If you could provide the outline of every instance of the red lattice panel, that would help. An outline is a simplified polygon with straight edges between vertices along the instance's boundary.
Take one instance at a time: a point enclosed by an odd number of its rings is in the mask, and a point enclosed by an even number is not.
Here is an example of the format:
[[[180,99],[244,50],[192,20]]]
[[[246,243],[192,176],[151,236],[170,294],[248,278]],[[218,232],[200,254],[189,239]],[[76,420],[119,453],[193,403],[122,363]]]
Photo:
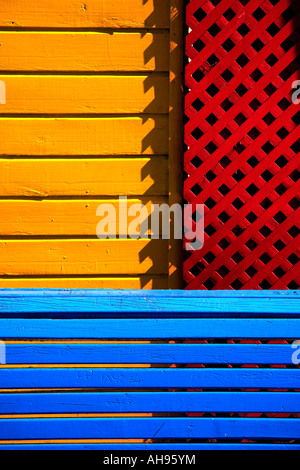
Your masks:
[[[187,24],[185,82],[187,89],[185,100],[185,168],[184,197],[188,204],[205,204],[205,241],[202,249],[186,253],[184,264],[184,277],[187,289],[296,289],[300,286],[299,215],[299,178],[300,156],[299,128],[300,104],[294,104],[291,99],[293,82],[300,79],[299,66],[300,35],[299,31],[300,9],[298,0],[192,0],[186,3],[186,20]]]

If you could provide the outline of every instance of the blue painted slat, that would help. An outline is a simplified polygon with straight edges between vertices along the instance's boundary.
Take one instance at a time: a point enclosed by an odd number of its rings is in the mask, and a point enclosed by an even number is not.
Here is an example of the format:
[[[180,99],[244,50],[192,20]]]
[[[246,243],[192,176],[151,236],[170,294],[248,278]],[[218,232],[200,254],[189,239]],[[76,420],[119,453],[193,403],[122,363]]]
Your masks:
[[[134,444],[136,443],[122,444],[97,444],[93,443],[63,444],[40,444],[0,444],[0,451],[3,450],[103,450],[107,451],[110,450],[114,451],[123,450],[131,451],[140,450],[147,450],[151,451],[160,450],[182,450],[186,451],[207,450],[300,450],[300,444],[256,444],[214,443],[189,443],[185,444],[177,443],[170,444],[164,443]]]
[[[49,339],[54,338],[61,339],[65,338],[72,339],[153,339],[167,338],[171,339],[180,338],[247,338],[280,338],[289,339],[300,338],[300,319],[200,319],[121,319],[117,321],[113,319],[29,319],[1,318],[0,323],[0,338],[34,338]]]
[[[6,364],[13,364],[134,364],[140,364],[144,363],[159,364],[187,363],[192,364],[204,363],[209,364],[292,364],[292,355],[294,351],[290,345],[282,344],[164,344],[82,344],[71,343],[67,344],[49,344],[30,343],[26,344],[6,344]]]
[[[191,368],[184,368],[180,369],[172,368],[84,368],[77,367],[66,368],[0,368],[0,387],[4,389],[23,388],[104,388],[117,389],[124,388],[128,389],[151,388],[218,388],[222,389],[231,388],[249,388],[300,389],[300,369],[283,369],[225,368],[201,368],[197,369]]]
[[[256,439],[300,439],[300,419],[273,418],[150,418],[42,418],[38,419],[32,418],[6,418],[0,419],[0,439],[96,439],[111,439],[168,438],[206,438],[239,439],[243,438]]]
[[[5,314],[29,313],[34,315],[53,312],[74,314],[79,313],[99,313],[138,314],[142,313],[147,314],[163,313],[200,314],[210,313],[217,314],[259,314],[264,315],[273,314],[285,316],[300,316],[299,295],[298,291],[238,291],[219,292],[207,291],[203,292],[195,291],[141,291],[87,290],[27,289],[23,290],[5,289],[0,289],[0,313]]]
[[[300,402],[298,393],[288,392],[168,392],[108,392],[99,393],[74,392],[70,393],[0,393],[0,414],[7,414],[14,413],[18,414],[43,413],[124,413],[155,412],[159,413],[188,412],[300,412]]]
[[[213,290],[209,291],[197,290],[141,290],[119,289],[64,289],[50,288],[46,289],[40,288],[26,288],[22,289],[4,288],[0,288],[0,296],[4,296],[13,297],[18,296],[20,297],[27,296],[31,297],[35,295],[40,297],[49,296],[56,296],[58,295],[63,297],[76,296],[80,297],[84,296],[105,297],[108,295],[112,297],[141,297],[146,298],[150,297],[175,298],[181,297],[192,298],[215,298],[219,299],[235,297],[240,298],[250,297],[255,298],[286,298],[293,297],[299,292],[296,290],[241,290],[221,290],[217,291]]]

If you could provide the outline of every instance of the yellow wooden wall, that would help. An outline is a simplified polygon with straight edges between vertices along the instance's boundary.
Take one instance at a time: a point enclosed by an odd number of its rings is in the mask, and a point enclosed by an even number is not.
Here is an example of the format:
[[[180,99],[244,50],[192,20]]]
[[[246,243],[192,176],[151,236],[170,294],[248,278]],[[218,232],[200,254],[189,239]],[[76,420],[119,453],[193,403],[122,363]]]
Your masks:
[[[6,0],[0,2],[0,79],[6,83],[6,104],[0,106],[0,287],[133,288],[170,288],[181,287],[180,259],[181,241],[155,240],[100,240],[96,238],[97,208],[103,202],[117,203],[118,196],[128,196],[128,205],[141,201],[146,204],[181,201],[181,83],[182,61],[181,35],[182,11],[181,0]]]

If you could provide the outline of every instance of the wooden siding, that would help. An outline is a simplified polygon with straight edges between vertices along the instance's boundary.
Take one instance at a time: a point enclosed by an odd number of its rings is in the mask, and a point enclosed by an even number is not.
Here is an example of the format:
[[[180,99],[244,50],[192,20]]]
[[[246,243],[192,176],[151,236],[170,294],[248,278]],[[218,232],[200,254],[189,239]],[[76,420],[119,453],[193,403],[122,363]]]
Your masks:
[[[176,0],[108,0],[63,0],[16,0],[0,4],[0,80],[6,84],[6,105],[0,105],[0,287],[109,288],[156,288],[181,287],[181,277],[178,273],[180,244],[173,245],[164,240],[98,240],[96,234],[96,226],[100,219],[95,213],[99,204],[111,202],[116,208],[119,196],[128,196],[128,206],[142,202],[149,208],[151,203],[178,203],[178,174],[180,147],[177,140],[180,136],[181,114],[179,99],[182,68],[182,37],[179,24],[183,24],[182,1]],[[123,224],[120,232],[127,232]],[[170,276],[178,271],[176,279]]]
[[[18,35],[3,30],[0,35],[2,45],[1,56],[1,69],[5,71],[15,70],[20,71],[66,71],[91,72],[110,71],[122,72],[145,71],[168,72],[169,66],[169,53],[166,43],[169,39],[169,32],[155,29],[151,32],[115,32],[111,35],[107,32],[55,31],[44,31],[18,32]]]
[[[2,2],[0,9],[0,23],[1,27],[10,28],[22,27],[31,28],[42,28],[46,27],[51,28],[112,28],[116,29],[123,28],[168,28],[169,24],[169,1],[145,0],[106,0],[86,0],[82,1],[78,0],[30,0],[26,1],[22,0],[16,0],[12,2]]]

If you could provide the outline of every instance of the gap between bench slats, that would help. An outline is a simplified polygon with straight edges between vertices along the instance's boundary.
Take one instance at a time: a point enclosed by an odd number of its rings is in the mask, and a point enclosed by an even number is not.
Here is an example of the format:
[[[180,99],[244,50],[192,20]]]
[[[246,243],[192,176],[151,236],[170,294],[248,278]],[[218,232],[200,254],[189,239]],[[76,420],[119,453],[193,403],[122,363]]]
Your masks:
[[[136,444],[132,443],[124,444],[115,444],[107,443],[103,444],[93,443],[85,443],[71,444],[67,443],[45,444],[0,444],[0,450],[106,450],[126,450],[130,451],[137,450],[190,450],[188,451],[195,450],[300,450],[300,444],[250,444],[222,443],[218,444],[214,443],[191,443],[183,444],[179,443],[167,444],[163,443],[145,444]]]

